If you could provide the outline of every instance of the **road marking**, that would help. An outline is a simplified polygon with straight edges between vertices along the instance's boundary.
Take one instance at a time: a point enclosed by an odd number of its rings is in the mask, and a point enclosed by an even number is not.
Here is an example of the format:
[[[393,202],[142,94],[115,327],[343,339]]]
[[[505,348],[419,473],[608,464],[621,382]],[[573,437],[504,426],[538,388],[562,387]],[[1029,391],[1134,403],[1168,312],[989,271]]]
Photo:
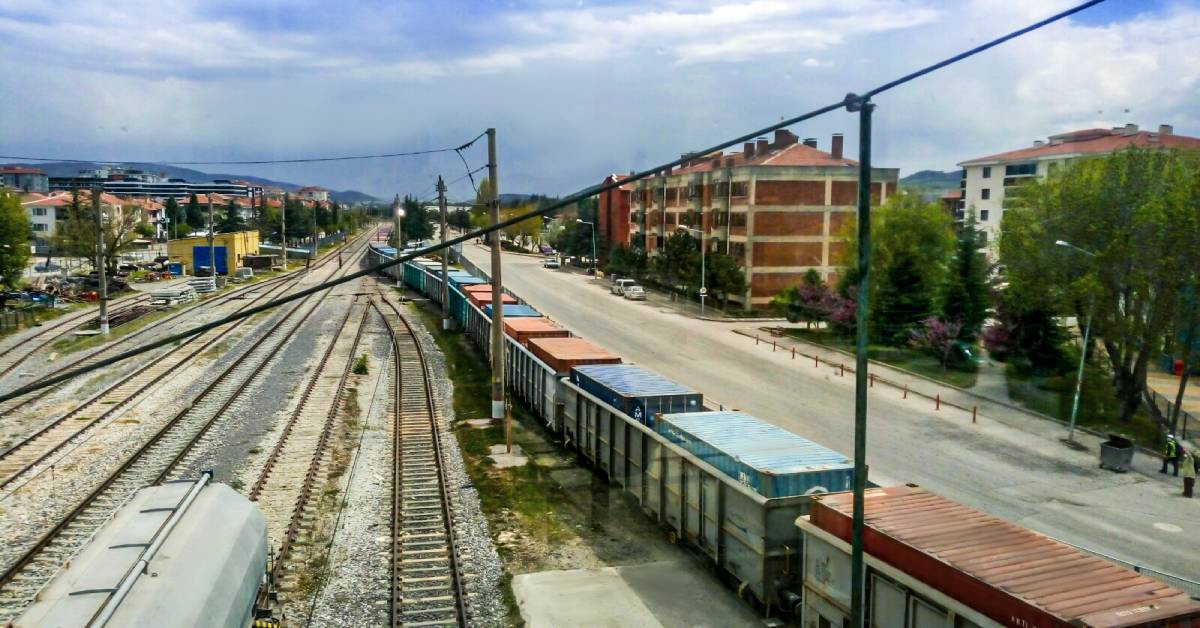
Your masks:
[[[1163,531],[1173,533],[1178,533],[1182,531],[1182,528],[1176,525],[1168,523],[1157,522],[1152,525],[1156,528]]]

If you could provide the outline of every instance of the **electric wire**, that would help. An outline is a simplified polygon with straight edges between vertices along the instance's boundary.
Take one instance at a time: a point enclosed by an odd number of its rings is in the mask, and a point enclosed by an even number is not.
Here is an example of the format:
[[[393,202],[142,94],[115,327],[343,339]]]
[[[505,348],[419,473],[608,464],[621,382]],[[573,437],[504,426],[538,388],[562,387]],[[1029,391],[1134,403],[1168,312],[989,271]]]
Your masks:
[[[369,267],[196,327],[143,345],[88,365],[0,394],[0,402],[39,390],[217,327],[348,282],[505,228],[537,216],[544,216],[584,199],[658,174],[694,158],[692,154],[632,174],[624,180],[593,185],[541,208],[509,217],[498,222],[412,251],[389,261]],[[870,96],[885,92],[982,51],[1055,22],[1106,0],[1090,0],[1082,4],[949,58],[868,91],[863,96],[848,94],[841,100],[709,147],[697,154],[709,154],[828,113],[841,108],[855,109],[866,104]]]

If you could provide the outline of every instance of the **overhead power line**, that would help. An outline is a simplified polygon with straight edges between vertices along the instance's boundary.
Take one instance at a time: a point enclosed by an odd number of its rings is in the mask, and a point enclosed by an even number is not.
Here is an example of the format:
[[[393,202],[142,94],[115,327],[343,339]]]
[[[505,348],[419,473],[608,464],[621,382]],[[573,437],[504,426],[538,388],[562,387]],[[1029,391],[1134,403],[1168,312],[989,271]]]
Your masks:
[[[515,215],[491,225],[404,254],[391,261],[376,265],[279,298],[272,301],[172,335],[82,367],[43,379],[0,395],[1,402],[44,388],[229,323],[406,262],[505,228],[534,217],[547,215],[591,196],[654,176],[665,170],[683,164],[689,157],[674,160],[632,174],[622,181],[591,186],[539,209]],[[862,106],[870,96],[879,94],[1017,37],[1058,21],[1105,0],[1092,0],[1023,28],[865,92],[863,96],[848,94],[841,100],[709,147],[698,154],[708,154],[808,120],[844,107],[854,109]]]

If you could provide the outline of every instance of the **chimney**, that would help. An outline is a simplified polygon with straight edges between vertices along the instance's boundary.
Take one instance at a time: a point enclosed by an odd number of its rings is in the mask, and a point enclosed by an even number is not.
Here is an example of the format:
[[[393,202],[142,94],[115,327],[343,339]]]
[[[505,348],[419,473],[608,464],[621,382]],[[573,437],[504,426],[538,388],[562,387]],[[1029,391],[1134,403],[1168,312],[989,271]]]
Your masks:
[[[798,138],[795,134],[785,129],[780,129],[775,131],[775,139],[774,143],[777,148],[782,148],[797,143]]]
[[[731,156],[725,158],[725,167],[730,168],[734,166],[735,162],[735,158]]]
[[[1161,135],[1173,135],[1173,129],[1172,125],[1166,124],[1160,124],[1157,132]]]
[[[721,168],[722,158],[719,154],[711,159],[711,165],[712,169],[716,169]]]
[[[755,144],[752,142],[745,142],[743,146],[743,152],[746,159],[752,158],[755,154]]]
[[[764,155],[769,152],[769,141],[765,137],[761,137],[756,140],[756,153],[759,155]]]
[[[1033,147],[1037,148],[1041,147],[1045,145],[1045,142],[1041,140],[1035,140],[1033,143]]]
[[[817,138],[805,138],[803,142],[804,145],[813,148],[817,148]]]
[[[842,133],[835,133],[832,135],[831,152],[832,159],[842,159],[843,157],[844,137]]]
[[[1132,135],[1138,133],[1138,125],[1131,123],[1127,123],[1124,127],[1122,133],[1124,135]]]

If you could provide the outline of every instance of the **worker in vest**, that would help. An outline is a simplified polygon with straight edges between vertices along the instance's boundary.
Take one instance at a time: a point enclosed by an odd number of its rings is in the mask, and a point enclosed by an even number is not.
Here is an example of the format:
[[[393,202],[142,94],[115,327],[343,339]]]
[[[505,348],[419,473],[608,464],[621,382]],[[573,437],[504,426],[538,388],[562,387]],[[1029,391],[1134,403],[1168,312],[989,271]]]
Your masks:
[[[1163,461],[1160,473],[1167,473],[1168,464],[1173,465],[1173,475],[1178,476],[1179,468],[1179,463],[1180,449],[1178,444],[1175,440],[1173,434],[1168,434],[1166,442],[1164,446]]]
[[[1184,451],[1181,461],[1183,468],[1183,496],[1191,499],[1196,476],[1196,463],[1193,454]]]

